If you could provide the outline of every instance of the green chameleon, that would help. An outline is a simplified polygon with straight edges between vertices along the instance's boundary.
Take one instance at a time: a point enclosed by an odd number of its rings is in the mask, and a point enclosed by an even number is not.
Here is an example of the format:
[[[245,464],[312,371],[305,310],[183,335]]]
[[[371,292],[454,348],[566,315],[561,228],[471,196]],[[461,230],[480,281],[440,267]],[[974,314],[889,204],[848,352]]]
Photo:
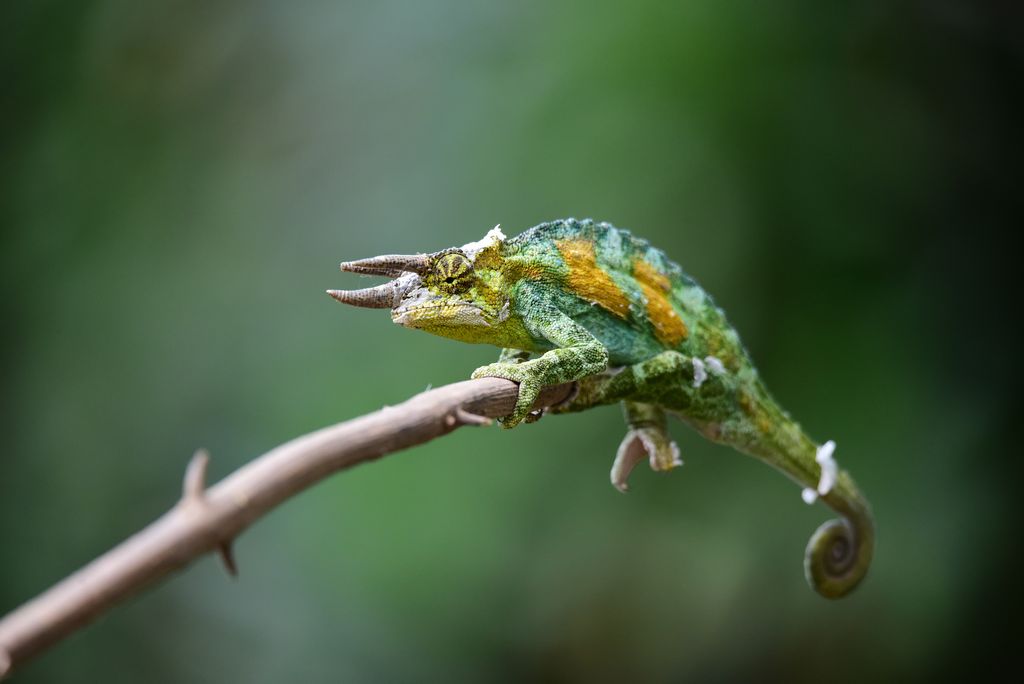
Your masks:
[[[844,517],[823,524],[809,540],[804,570],[812,587],[826,597],[837,598],[851,591],[865,576],[873,554],[874,526],[869,506],[846,471],[840,471],[833,456],[834,442],[816,445],[770,396],[735,331],[707,293],[659,249],[611,224],[569,218],[539,225],[509,239],[496,226],[480,241],[430,254],[383,256],[340,264],[343,271],[389,277],[391,282],[367,289],[327,291],[338,301],[355,306],[390,309],[394,323],[465,342],[491,344],[503,348],[497,362],[477,369],[472,376],[505,378],[520,384],[515,410],[501,421],[507,429],[540,417],[532,408],[543,386],[575,381],[575,394],[551,412],[576,411],[621,401],[628,429],[611,468],[611,483],[624,492],[631,469],[646,456],[653,470],[666,471],[682,464],[678,448],[667,433],[667,414],[673,414],[712,441],[726,444],[772,465],[804,487],[802,495],[807,504],[819,498]]]

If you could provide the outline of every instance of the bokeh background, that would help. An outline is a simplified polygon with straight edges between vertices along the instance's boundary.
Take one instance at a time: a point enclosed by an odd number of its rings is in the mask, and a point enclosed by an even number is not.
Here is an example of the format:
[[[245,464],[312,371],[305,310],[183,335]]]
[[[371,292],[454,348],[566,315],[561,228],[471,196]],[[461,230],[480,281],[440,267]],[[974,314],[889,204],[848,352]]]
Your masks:
[[[101,620],[20,672],[17,682],[550,681],[904,680],[983,672],[1006,656],[1015,516],[1009,465],[1020,449],[1010,435],[1019,350],[1009,339],[1017,255],[1002,243],[1020,227],[1022,29],[1015,3],[754,1],[502,3],[398,0],[334,3],[7,0],[0,11],[0,269],[3,354],[0,358],[0,612],[13,608],[159,515],[176,500],[184,466],[195,447],[209,447],[215,479],[293,436],[467,376],[497,353],[396,328],[385,313],[342,308],[322,292],[360,282],[336,271],[338,260],[392,252],[430,251],[475,240],[498,222],[509,235],[547,219],[589,216],[631,229],[665,249],[724,305],[776,395],[817,439],[830,439],[874,506],[880,532],[875,564],[864,586],[842,602],[827,602],[806,588],[801,567],[804,544],[829,512],[802,504],[796,487],[773,470],[676,427],[687,465],[667,477],[639,470],[629,497],[613,491],[606,475],[624,428],[614,407],[511,430],[469,430],[335,477],[284,505],[239,538],[237,582],[208,558]]]

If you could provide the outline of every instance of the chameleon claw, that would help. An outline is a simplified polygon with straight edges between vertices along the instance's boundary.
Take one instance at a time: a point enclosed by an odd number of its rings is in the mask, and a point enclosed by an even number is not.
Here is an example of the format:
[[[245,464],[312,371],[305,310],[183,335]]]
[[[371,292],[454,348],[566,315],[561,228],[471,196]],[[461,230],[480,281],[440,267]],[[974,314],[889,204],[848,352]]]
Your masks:
[[[618,490],[625,493],[629,490],[627,479],[634,468],[647,455],[652,470],[663,472],[684,465],[677,444],[666,436],[665,432],[653,427],[631,428],[620,445],[610,473],[611,483]]]
[[[619,446],[610,474],[611,484],[622,493],[629,492],[628,478],[632,470],[643,458],[646,453],[642,442],[632,429]]]
[[[540,392],[540,387],[530,382],[524,380],[519,382],[519,395],[513,412],[507,416],[498,419],[504,429],[511,429],[522,423],[536,422],[540,417],[543,411],[534,412],[532,407]]]

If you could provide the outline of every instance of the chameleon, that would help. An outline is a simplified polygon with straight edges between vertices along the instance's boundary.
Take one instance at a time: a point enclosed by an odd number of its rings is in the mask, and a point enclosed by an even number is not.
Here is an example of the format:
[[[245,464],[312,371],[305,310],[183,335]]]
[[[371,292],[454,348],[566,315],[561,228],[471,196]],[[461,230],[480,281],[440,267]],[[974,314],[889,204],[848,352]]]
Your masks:
[[[387,255],[340,263],[341,271],[390,278],[387,283],[370,288],[326,291],[337,301],[359,307],[389,309],[395,324],[463,342],[489,344],[502,348],[497,362],[475,369],[472,378],[497,377],[519,383],[514,411],[500,420],[505,429],[538,419],[544,412],[563,413],[620,403],[628,430],[615,455],[610,476],[613,485],[625,493],[630,472],[645,457],[654,471],[667,471],[682,465],[679,448],[668,433],[668,416],[677,418],[711,441],[724,444],[772,465],[800,485],[805,503],[820,500],[842,516],[818,527],[807,547],[803,566],[809,586],[825,597],[838,598],[850,592],[866,575],[874,549],[874,520],[869,505],[846,470],[840,470],[834,455],[835,442],[815,443],[769,393],[737,333],[709,295],[683,269],[647,241],[608,223],[570,218],[539,224],[509,239],[497,225],[480,240],[429,254]],[[545,410],[533,410],[542,387],[574,382],[571,398]]]

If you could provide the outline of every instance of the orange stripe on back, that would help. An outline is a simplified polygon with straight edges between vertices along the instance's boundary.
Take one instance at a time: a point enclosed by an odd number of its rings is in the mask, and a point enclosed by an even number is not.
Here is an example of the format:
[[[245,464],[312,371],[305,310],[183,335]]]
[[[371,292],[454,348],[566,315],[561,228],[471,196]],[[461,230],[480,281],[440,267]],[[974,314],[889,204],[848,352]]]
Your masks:
[[[569,270],[568,275],[568,285],[579,296],[592,301],[612,313],[622,318],[626,318],[629,311],[629,301],[627,297],[606,272],[597,264],[593,244],[589,239],[561,239],[554,242]]]
[[[670,289],[670,282],[667,276],[661,273],[641,258],[636,258],[633,263],[634,277],[643,292],[647,302],[646,308],[648,317],[654,327],[656,337],[664,344],[674,346],[688,337],[688,329],[675,310],[667,296]]]

